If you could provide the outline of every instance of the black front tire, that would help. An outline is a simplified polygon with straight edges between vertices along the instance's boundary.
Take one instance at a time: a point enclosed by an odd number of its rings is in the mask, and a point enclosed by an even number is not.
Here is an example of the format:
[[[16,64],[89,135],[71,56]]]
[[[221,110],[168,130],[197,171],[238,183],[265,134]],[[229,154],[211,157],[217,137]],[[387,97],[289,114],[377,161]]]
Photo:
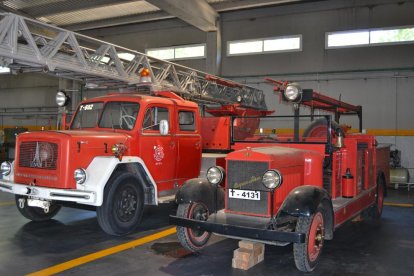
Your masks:
[[[27,205],[27,196],[15,195],[15,200],[17,208],[22,215],[28,219],[33,221],[36,222],[40,222],[49,220],[55,216],[60,210],[61,206],[57,204],[52,204],[49,208],[49,210],[46,214],[43,208],[36,207],[32,207]],[[20,200],[24,200],[23,207],[21,209]]]
[[[301,233],[306,233],[306,238],[305,243],[295,243],[293,247],[294,258],[297,269],[303,272],[309,272],[313,271],[318,263],[323,247],[324,243],[325,229],[325,211],[323,206],[319,205],[316,211],[312,216],[308,217],[299,217],[297,223],[295,231]]]
[[[103,231],[110,235],[121,236],[133,232],[139,224],[141,220],[143,212],[144,201],[142,187],[137,177],[131,173],[126,172],[122,172],[112,176],[105,190],[103,202],[101,206],[97,207],[97,219],[99,224]]]
[[[193,252],[197,252],[205,247],[211,236],[210,232],[201,231],[185,227],[177,226],[177,235],[179,240],[183,247]],[[177,210],[177,216],[184,218],[206,221],[208,217],[209,213],[208,208],[204,204],[195,202],[194,203],[180,204]]]

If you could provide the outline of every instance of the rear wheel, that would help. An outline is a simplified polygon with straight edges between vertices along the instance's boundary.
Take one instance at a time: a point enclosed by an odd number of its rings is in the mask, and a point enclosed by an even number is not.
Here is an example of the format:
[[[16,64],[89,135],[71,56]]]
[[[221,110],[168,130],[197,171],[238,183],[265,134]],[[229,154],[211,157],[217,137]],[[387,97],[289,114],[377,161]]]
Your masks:
[[[143,214],[143,192],[138,178],[134,174],[123,172],[125,173],[119,173],[112,177],[106,187],[102,206],[97,207],[97,216],[98,222],[101,227],[107,234],[120,236],[125,235],[133,231],[138,226]]]
[[[382,214],[384,201],[385,191],[385,185],[384,181],[382,177],[379,177],[377,182],[377,186],[376,201],[374,205],[371,210],[371,217],[378,219],[380,218]]]
[[[185,227],[177,226],[177,235],[179,240],[183,247],[193,252],[198,251],[205,247],[212,233],[209,232],[197,230]],[[177,211],[177,216],[179,217],[191,219],[196,220],[207,221],[209,214],[208,208],[204,204],[200,203],[191,203],[189,204],[179,204]]]
[[[52,218],[60,211],[61,207],[60,205],[54,204],[52,203],[47,213],[43,208],[28,206],[27,201],[27,196],[16,195],[15,200],[17,208],[22,215],[28,219],[37,222],[46,221]]]
[[[295,231],[301,233],[306,233],[306,238],[305,243],[295,243],[293,247],[294,258],[296,266],[299,270],[305,272],[309,272],[313,271],[317,264],[323,248],[324,243],[325,229],[325,225],[324,210],[322,205],[320,205],[317,210],[312,216],[308,217],[299,217],[298,220]]]

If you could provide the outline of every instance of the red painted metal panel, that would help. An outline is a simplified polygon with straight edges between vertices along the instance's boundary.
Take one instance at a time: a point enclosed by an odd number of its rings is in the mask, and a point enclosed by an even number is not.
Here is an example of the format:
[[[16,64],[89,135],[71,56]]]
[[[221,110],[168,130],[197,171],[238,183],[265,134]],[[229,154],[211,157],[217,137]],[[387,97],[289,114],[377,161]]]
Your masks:
[[[334,216],[335,224],[335,229],[341,225],[345,222],[359,214],[359,213],[375,203],[375,187],[365,191],[356,198],[350,201],[345,205],[337,209]]]
[[[202,146],[203,150],[231,150],[230,141],[230,117],[202,117],[201,120],[201,124]]]

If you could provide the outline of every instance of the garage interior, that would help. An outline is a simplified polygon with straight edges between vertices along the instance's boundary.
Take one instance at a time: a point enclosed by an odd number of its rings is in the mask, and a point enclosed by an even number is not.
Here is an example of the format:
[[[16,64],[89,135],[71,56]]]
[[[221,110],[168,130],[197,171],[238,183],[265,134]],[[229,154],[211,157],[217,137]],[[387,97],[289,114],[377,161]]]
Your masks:
[[[378,143],[390,143],[394,155],[392,167],[398,180],[388,185],[383,215],[380,221],[361,220],[349,222],[335,232],[335,238],[325,244],[321,259],[313,275],[411,275],[414,268],[411,258],[414,254],[414,196],[413,192],[414,158],[414,124],[411,111],[414,100],[414,0],[365,0],[359,1],[325,0],[310,1],[298,0],[204,0],[191,1],[179,0],[88,0],[6,0],[0,2],[0,11],[23,16],[169,61],[258,88],[264,91],[267,107],[278,115],[292,115],[292,107],[281,103],[279,96],[263,78],[296,82],[336,99],[362,106],[363,133],[375,135]],[[64,207],[57,216],[46,222],[31,222],[17,212],[13,195],[0,192],[1,275],[138,275],[300,275],[293,262],[292,245],[281,247],[266,245],[265,260],[246,271],[232,268],[233,251],[237,248],[237,241],[215,236],[201,253],[191,253],[180,246],[174,231],[175,227],[169,224],[169,215],[174,215],[177,209],[175,203],[164,203],[156,207],[145,207],[143,221],[135,232],[123,237],[115,237],[105,234],[98,226],[95,211]],[[14,159],[16,135],[24,131],[56,130],[61,118],[62,108],[56,107],[55,98],[56,91],[66,91],[72,102],[66,108],[69,114],[75,112],[80,100],[111,93],[111,88],[93,87],[79,81],[49,75],[38,70],[20,70],[8,67],[7,59],[0,58],[0,111],[0,161]],[[295,38],[299,42],[288,49],[257,49],[257,42],[266,45],[266,40]],[[376,42],[373,36],[366,41],[360,36],[383,30],[395,31],[399,34]],[[330,35],[354,33],[355,37],[348,36],[337,44],[329,42]],[[193,47],[202,50],[198,53],[180,56],[180,50]],[[353,118],[344,117],[341,123],[356,125]],[[238,44],[243,44],[242,49],[232,48]],[[301,112],[309,115],[309,110],[305,108]]]

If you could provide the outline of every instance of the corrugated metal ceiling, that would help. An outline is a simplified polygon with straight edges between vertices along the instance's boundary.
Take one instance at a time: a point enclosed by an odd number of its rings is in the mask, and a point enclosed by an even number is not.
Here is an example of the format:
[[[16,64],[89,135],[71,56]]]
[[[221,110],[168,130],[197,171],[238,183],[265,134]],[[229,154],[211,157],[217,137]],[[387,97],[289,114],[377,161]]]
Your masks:
[[[76,30],[96,28],[104,26],[125,24],[170,18],[175,16],[169,14],[144,0],[5,0],[0,2],[0,9],[18,13],[25,16],[30,17],[52,24]],[[221,10],[233,10],[270,5],[274,5],[298,2],[302,2],[304,0],[205,0],[215,10],[220,11],[220,5],[227,8]],[[107,21],[106,25],[102,23]]]
[[[144,1],[135,1],[133,2],[125,3],[108,5],[100,7],[78,10],[74,11],[55,14],[37,18],[42,21],[55,24],[55,25],[62,26],[92,21],[102,20],[110,18],[126,16],[136,14],[143,14],[151,12],[159,11],[160,9],[156,7],[151,4]]]

